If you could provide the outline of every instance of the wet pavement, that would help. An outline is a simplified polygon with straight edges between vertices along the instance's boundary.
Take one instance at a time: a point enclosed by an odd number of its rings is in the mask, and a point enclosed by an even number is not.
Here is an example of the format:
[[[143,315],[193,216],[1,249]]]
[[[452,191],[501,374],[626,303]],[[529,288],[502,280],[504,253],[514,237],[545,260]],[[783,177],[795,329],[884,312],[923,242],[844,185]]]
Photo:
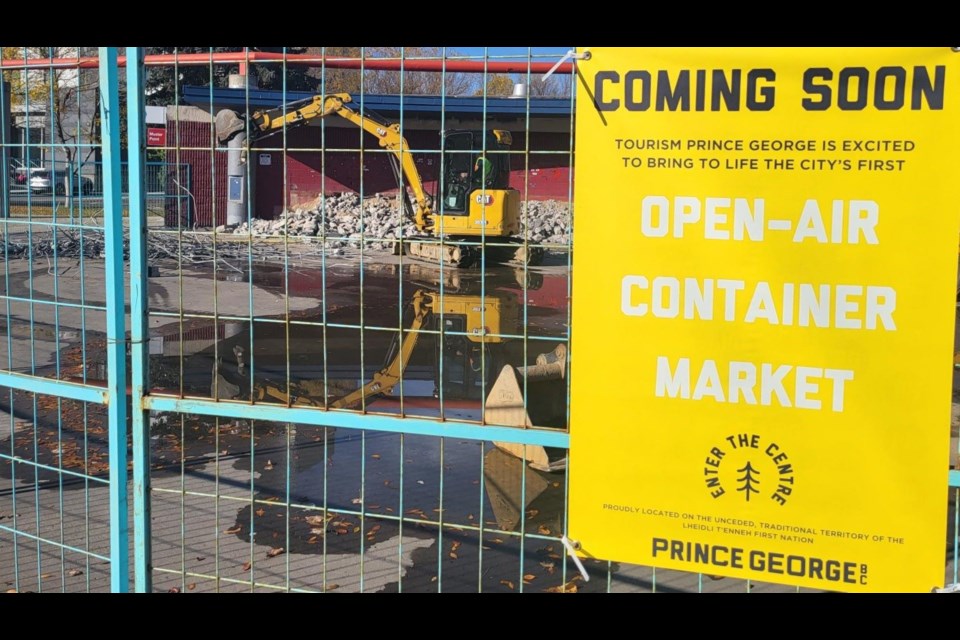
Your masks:
[[[554,539],[562,530],[566,474],[536,472],[490,443],[287,424],[238,421],[205,422],[165,415],[155,428],[154,484],[193,482],[195,473],[217,486],[224,518],[219,532],[263,551],[233,562],[242,570],[267,572],[255,581],[297,589],[384,590],[502,591],[561,588],[576,577],[574,566],[565,567],[562,546]],[[373,264],[289,272],[279,268],[254,269],[251,285],[317,298],[317,308],[277,317],[168,325],[155,333],[153,344],[162,343],[150,366],[167,385],[189,395],[243,399],[253,396],[280,403],[289,388],[302,404],[332,403],[369,381],[377,371],[389,369],[404,342],[403,376],[391,395],[371,394],[362,400],[368,410],[423,416],[481,420],[483,400],[503,366],[528,364],[566,338],[568,313],[566,269],[550,268],[527,274],[508,267],[454,274],[420,266]],[[223,556],[208,548],[181,569],[203,574]],[[218,362],[221,389],[210,388],[214,362]],[[227,508],[222,497],[234,493],[239,508]],[[228,273],[222,277],[249,282],[247,274]],[[420,321],[413,307],[417,298],[422,306]],[[307,580],[302,566],[315,568]],[[163,565],[157,546],[155,564]]]
[[[592,579],[584,582],[557,539],[564,529],[565,471],[539,472],[488,442],[319,427],[292,423],[218,419],[178,414],[151,414],[151,450],[153,575],[155,591],[692,591],[796,591],[784,586],[600,562],[586,564]],[[528,366],[568,338],[567,256],[557,255],[537,269],[491,268],[485,272],[441,270],[407,261],[342,259],[319,265],[240,264],[218,269],[162,263],[150,289],[150,376],[155,393],[248,400],[330,406],[399,363],[395,355],[404,348],[403,371],[391,393],[367,389],[353,409],[480,422],[485,398],[505,365]],[[107,451],[104,407],[3,389],[0,407],[13,416],[0,432],[0,582],[27,590],[107,590],[109,565],[74,548],[107,556]],[[13,310],[0,361],[40,374],[92,382],[105,377],[102,311],[62,308],[56,317],[33,308]],[[88,264],[81,286],[70,287],[67,270],[55,292],[47,265],[36,265],[32,274],[11,263],[5,291],[22,297],[26,291],[60,301],[103,301]],[[567,416],[562,412],[537,425],[564,429]],[[11,529],[33,532],[48,542],[13,535]],[[564,401],[564,381],[548,391]],[[948,581],[955,560],[948,542]]]

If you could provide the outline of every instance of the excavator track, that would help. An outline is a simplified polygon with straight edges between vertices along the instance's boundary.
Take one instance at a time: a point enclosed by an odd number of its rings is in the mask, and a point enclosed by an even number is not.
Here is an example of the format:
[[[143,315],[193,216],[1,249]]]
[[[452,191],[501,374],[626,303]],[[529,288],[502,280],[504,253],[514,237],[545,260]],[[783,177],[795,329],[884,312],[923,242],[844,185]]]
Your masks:
[[[404,254],[436,265],[442,262],[445,265],[460,268],[468,268],[481,265],[481,248],[477,246],[414,241],[404,242]],[[486,252],[485,263],[489,265],[506,264],[536,266],[542,263],[544,252],[541,247],[528,247],[521,244],[514,246],[489,246],[485,248]]]

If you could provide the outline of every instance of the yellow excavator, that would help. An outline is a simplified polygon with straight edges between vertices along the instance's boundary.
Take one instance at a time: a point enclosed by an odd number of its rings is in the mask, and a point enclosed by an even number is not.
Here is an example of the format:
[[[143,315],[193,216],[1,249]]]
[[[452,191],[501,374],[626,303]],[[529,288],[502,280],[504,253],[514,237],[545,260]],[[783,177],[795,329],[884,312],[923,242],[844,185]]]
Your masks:
[[[512,262],[533,265],[541,264],[544,249],[527,245],[520,236],[520,193],[509,187],[509,149],[512,143],[510,131],[494,129],[486,132],[455,130],[442,132],[442,157],[438,199],[427,193],[408,143],[401,133],[399,124],[387,122],[376,114],[351,107],[352,99],[348,93],[338,93],[292,102],[277,108],[254,112],[249,118],[249,139],[251,144],[264,137],[332,115],[342,117],[377,138],[381,147],[389,150],[405,213],[415,224],[420,235],[397,243],[397,251],[438,264],[467,267],[480,263],[482,254],[487,264]],[[244,116],[232,110],[225,109],[218,112],[215,124],[218,139],[222,145],[247,128]]]

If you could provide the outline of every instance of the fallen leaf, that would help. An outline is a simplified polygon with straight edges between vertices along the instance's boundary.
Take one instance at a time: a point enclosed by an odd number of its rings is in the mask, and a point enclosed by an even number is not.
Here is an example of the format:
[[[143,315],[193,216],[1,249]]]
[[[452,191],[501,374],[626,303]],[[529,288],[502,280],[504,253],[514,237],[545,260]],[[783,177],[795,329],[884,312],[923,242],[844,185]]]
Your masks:
[[[258,517],[262,517],[265,513],[265,510],[262,508],[259,509],[255,511],[255,513]]]
[[[194,583],[190,583],[187,585],[187,589],[191,591],[195,589],[196,588],[196,584]]]
[[[451,546],[451,551],[455,551],[461,546],[461,542],[459,541],[454,541]]]
[[[253,565],[249,562],[245,562],[242,566],[242,570],[245,571],[249,571]]]
[[[354,526],[353,532],[356,533],[360,532],[361,528],[362,527],[357,526],[355,528]]]
[[[242,526],[238,525],[234,527],[226,530],[223,533],[227,535],[231,535],[239,533],[241,531],[241,527]]]
[[[527,517],[530,519],[534,518],[539,512],[539,510],[537,509],[531,509],[527,511]]]
[[[317,541],[317,536],[312,536],[307,540],[307,544],[315,544]]]
[[[335,583],[334,583],[327,585],[325,588],[326,591],[331,591],[336,589],[340,586],[339,585]]]
[[[351,501],[352,504],[360,504],[362,503],[362,499],[358,497],[359,498],[353,498]]]
[[[386,510],[388,513],[392,513],[395,511],[392,508],[388,507],[387,506]]]
[[[472,514],[468,514],[467,519],[471,521],[474,520],[474,515]]]
[[[418,485],[423,485],[426,483],[422,480],[418,480],[416,481]]]
[[[436,582],[438,578],[437,576],[432,576],[430,581],[432,582]]]
[[[377,524],[379,525],[375,525],[366,533],[369,535],[374,534],[380,530],[381,529],[381,525]]]
[[[179,588],[177,587],[173,587],[167,590],[168,593],[179,593],[181,592]]]
[[[501,544],[503,543],[503,539],[498,538],[494,538],[490,541],[496,544]]]
[[[10,589],[6,590],[6,593],[17,593],[17,590],[15,589]]]
[[[371,458],[380,460],[379,459],[381,458],[381,455],[379,454],[373,454],[372,453]]]
[[[81,575],[85,572],[79,569],[71,569],[67,571],[67,576],[74,577]]]
[[[46,579],[52,577],[52,574],[47,573],[45,574],[41,574],[41,579]]]
[[[537,576],[533,574],[526,574],[523,576],[523,580],[527,582],[531,581],[536,579]]]
[[[538,564],[548,572],[548,574],[553,574],[555,570],[555,563],[542,561]]]
[[[370,504],[366,506],[369,509],[379,509],[381,505],[377,504]]]
[[[325,518],[321,515],[312,515],[310,516],[306,516],[304,519],[307,524],[314,525],[323,525],[325,522]]]
[[[319,536],[323,536],[325,533],[325,529],[316,527],[314,527],[310,529],[309,533]]]
[[[337,528],[335,532],[339,535],[343,535],[349,533],[348,529],[344,528]]]
[[[449,557],[453,559],[457,559],[458,557],[458,555],[454,552],[450,552],[449,555]]]
[[[574,580],[573,580],[561,585],[545,589],[546,592],[557,593],[577,593],[578,588]]]
[[[561,555],[555,553],[551,553],[547,555],[549,556],[548,557],[552,559],[557,559],[557,560],[561,559]]]
[[[510,590],[514,590],[515,587],[513,582],[506,580],[502,580],[501,579],[500,584],[507,586]]]
[[[268,558],[279,556],[285,552],[284,548],[280,547],[272,548],[266,554]]]
[[[264,466],[264,470],[268,471],[273,470],[274,466],[274,463],[270,460],[268,460],[266,464]]]
[[[198,561],[202,561],[206,559],[205,558],[204,556],[196,556],[196,560]]]
[[[543,535],[550,535],[551,533],[550,529],[548,528],[544,525],[540,525],[538,528],[538,533],[542,534]]]

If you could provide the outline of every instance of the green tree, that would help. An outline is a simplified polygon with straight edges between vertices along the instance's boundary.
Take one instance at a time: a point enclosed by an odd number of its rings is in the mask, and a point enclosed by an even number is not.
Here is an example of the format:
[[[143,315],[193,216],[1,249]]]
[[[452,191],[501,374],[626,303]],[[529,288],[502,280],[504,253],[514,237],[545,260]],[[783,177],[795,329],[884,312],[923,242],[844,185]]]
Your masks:
[[[182,86],[186,85],[201,86],[227,87],[229,74],[237,72],[239,65],[212,64],[202,65],[182,65],[172,63],[165,65],[147,66],[145,80],[146,104],[160,106],[183,104]],[[244,49],[235,47],[148,47],[144,52],[149,55],[166,54],[184,54],[237,52]]]

